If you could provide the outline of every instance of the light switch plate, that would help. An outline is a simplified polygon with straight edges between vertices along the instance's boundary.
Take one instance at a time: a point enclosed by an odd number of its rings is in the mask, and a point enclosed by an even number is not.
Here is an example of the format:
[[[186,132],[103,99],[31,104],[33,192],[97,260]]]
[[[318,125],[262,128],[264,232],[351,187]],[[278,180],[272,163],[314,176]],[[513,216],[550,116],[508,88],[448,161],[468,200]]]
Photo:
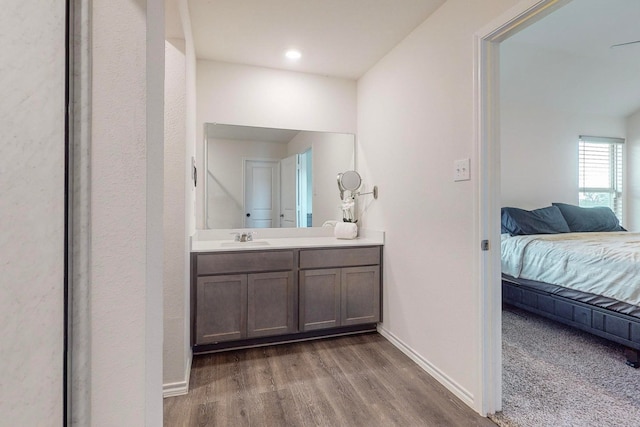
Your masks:
[[[454,160],[454,181],[461,181],[470,180],[470,161],[469,157],[464,159]]]

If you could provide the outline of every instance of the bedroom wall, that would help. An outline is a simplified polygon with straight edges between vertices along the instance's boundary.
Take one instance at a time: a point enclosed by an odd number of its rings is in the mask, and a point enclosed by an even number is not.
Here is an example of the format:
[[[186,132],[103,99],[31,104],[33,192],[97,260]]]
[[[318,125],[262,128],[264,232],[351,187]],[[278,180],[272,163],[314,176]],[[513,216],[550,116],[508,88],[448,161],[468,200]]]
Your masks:
[[[640,231],[640,109],[626,118],[627,134],[626,148],[627,160],[627,192],[626,196],[627,204],[627,212],[626,210],[627,219],[626,224],[629,230],[634,231]]]
[[[356,82],[352,80],[328,77],[310,74],[202,60],[197,60],[197,118],[196,155],[198,163],[198,170],[203,170],[203,129],[206,122],[290,129],[309,130],[356,134]],[[203,212],[204,186],[199,186],[197,190],[197,205],[196,222],[197,228],[204,228]]]
[[[381,196],[370,204],[362,220],[364,227],[385,230],[383,309],[382,332],[411,354],[468,404],[480,412],[480,348],[478,327],[479,303],[478,277],[473,272],[478,243],[473,238],[478,219],[475,212],[478,195],[473,116],[474,106],[474,34],[515,4],[516,0],[489,0],[485,1],[449,0],[358,81],[358,169],[368,181],[379,186]],[[471,181],[453,182],[453,161],[467,157],[471,158]]]
[[[64,310],[64,259],[65,93],[65,2],[44,2],[36,0],[3,0],[0,21],[2,48],[0,59],[0,80],[3,95],[0,104],[0,128],[2,132],[0,143],[0,251],[2,258],[0,265],[0,362],[0,424],[20,426],[62,425],[63,416]]]
[[[549,205],[553,202],[578,203],[578,136],[582,134],[599,136],[626,137],[625,119],[621,118],[583,115],[554,110],[550,108],[529,107],[524,99],[522,104],[501,102],[501,187],[502,206],[512,206],[527,209],[533,209]]]

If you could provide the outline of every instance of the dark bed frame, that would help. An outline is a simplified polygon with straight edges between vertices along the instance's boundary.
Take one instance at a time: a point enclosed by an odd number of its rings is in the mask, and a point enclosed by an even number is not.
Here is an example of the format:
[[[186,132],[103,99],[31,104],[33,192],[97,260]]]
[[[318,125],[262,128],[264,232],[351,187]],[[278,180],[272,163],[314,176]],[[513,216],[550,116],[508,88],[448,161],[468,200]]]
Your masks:
[[[590,333],[625,346],[626,363],[635,368],[640,367],[640,318],[574,300],[530,287],[509,276],[503,275],[502,282],[502,296],[503,302],[536,314]]]

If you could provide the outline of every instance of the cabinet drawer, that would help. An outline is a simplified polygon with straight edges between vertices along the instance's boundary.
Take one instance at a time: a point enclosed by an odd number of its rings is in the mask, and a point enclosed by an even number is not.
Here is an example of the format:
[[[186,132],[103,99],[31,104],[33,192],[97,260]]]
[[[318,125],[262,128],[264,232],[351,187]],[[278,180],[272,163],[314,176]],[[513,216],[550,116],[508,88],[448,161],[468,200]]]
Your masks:
[[[292,270],[294,265],[294,261],[293,251],[288,250],[282,251],[271,250],[273,251],[257,251],[225,253],[213,253],[197,255],[196,262],[196,274],[200,276],[204,275],[238,273],[244,273],[285,270]]]
[[[339,248],[316,249],[300,250],[299,261],[301,269],[316,268],[348,267],[352,266],[371,265],[376,265],[380,264],[380,247],[361,247]]]

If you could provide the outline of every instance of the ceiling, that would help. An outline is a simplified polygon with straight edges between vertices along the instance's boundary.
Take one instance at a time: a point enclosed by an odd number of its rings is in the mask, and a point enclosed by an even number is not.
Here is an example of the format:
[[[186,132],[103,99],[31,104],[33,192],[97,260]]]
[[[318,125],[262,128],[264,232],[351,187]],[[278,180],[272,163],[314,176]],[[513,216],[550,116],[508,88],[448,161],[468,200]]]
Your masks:
[[[526,103],[530,105],[555,110],[613,117],[624,117],[640,109],[640,43],[612,48],[614,44],[640,40],[640,0],[574,0],[565,6],[513,36],[501,44],[500,49],[502,99],[512,103]]]
[[[304,72],[328,76],[356,79],[360,77],[414,29],[443,4],[446,0],[402,0],[400,8],[398,0],[188,0],[197,58]],[[616,48],[611,45],[640,39],[640,0],[575,0],[513,36],[501,44],[501,88],[503,101],[525,103],[542,108],[615,117],[626,116],[640,109],[640,43]],[[167,36],[181,38],[182,31],[178,16],[177,0],[166,0]],[[287,48],[298,48],[304,56],[297,62],[287,61],[283,54]]]
[[[439,7],[443,4],[444,0],[202,0],[188,0],[196,54],[198,58],[297,71],[329,76],[356,79],[360,77]],[[284,58],[285,49],[296,48],[302,53],[302,57],[297,63]]]

